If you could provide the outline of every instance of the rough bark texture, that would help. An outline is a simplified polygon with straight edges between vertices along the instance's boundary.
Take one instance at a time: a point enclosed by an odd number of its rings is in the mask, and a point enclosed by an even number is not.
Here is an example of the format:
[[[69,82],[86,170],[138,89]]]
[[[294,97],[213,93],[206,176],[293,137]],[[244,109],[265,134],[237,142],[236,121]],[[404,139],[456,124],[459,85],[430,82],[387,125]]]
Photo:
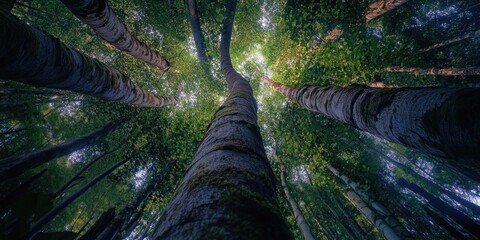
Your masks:
[[[480,159],[480,88],[435,88],[431,87],[419,88],[377,89],[359,85],[353,85],[345,88],[333,87],[323,87],[307,86],[296,88],[272,82],[271,80],[264,78],[271,87],[288,98],[311,111],[318,112],[351,125],[359,129],[391,142],[398,143],[427,154],[463,162],[467,164],[478,164]]]
[[[175,196],[168,206],[152,239],[291,239],[291,235],[279,212],[276,200],[273,174],[264,150],[262,140],[257,123],[256,113],[257,109],[252,89],[247,81],[238,73],[234,69],[231,63],[229,48],[236,5],[236,1],[230,0],[226,3],[226,17],[222,30],[220,49],[222,71],[227,80],[230,92],[229,96],[223,105],[217,110],[195,155],[176,191]]]
[[[411,73],[417,75],[430,75],[453,76],[459,76],[476,75],[480,75],[480,67],[458,68],[443,68],[445,69],[432,68],[428,69],[414,68],[394,66],[392,67],[388,67],[384,69],[387,72],[392,72]]]
[[[480,30],[476,30],[478,31],[468,33],[462,36],[451,39],[428,47],[419,51],[423,52],[426,52],[439,48],[453,44],[473,37],[480,36]]]
[[[289,202],[291,208],[296,222],[305,240],[313,240],[315,239],[312,234],[309,226],[303,215],[303,214],[299,206],[293,197],[291,196],[290,191],[287,184],[284,171],[282,171],[281,174],[281,184],[288,202]]]
[[[48,34],[22,23],[16,18],[0,9],[0,55],[0,79],[13,80],[39,87],[44,87],[58,89],[64,89],[80,93],[87,94],[106,100],[123,102],[140,106],[157,107],[176,104],[176,97],[159,97],[135,85],[128,77],[117,70],[62,44],[59,40]]]
[[[70,154],[87,146],[94,144],[118,128],[121,125],[110,123],[106,125],[106,126],[88,134],[63,143],[55,146],[49,147],[33,152],[18,156],[8,157],[0,160],[0,180],[2,180],[15,177],[29,170],[39,166],[53,159]]]
[[[402,239],[411,239],[410,235],[406,229],[403,226],[383,204],[379,202],[375,199],[367,192],[360,188],[359,183],[353,181],[347,176],[341,173],[335,168],[331,165],[327,163],[327,168],[336,176],[339,178],[354,191],[374,210],[376,214],[380,215],[389,226],[394,230],[396,234],[402,237]]]
[[[478,224],[467,216],[461,212],[444,202],[440,199],[434,196],[420,187],[414,183],[409,182],[402,178],[400,178],[397,182],[399,186],[407,188],[413,192],[419,195],[428,201],[431,206],[432,206],[449,217],[472,234],[478,238],[480,237],[480,224]]]
[[[117,48],[140,60],[153,65],[165,72],[170,68],[170,63],[157,52],[151,49],[144,43],[138,40],[136,37],[132,36],[123,24],[119,20],[113,11],[109,6],[106,0],[61,0],[76,17],[89,26],[103,39]]]
[[[70,195],[63,201],[53,208],[43,216],[31,227],[29,232],[26,235],[25,239],[30,239],[40,232],[58,215],[64,211],[66,207],[67,207],[75,201],[82,195],[110,174],[115,170],[127,162],[132,158],[130,157],[117,163],[111,167],[101,174],[96,177],[91,181],[76,192]]]
[[[367,23],[376,18],[384,14],[389,11],[394,9],[407,2],[409,0],[380,0],[378,1],[373,3],[369,5],[369,8],[367,12],[365,17]]]
[[[378,214],[377,214],[362,200],[360,196],[351,190],[348,190],[345,195],[346,198],[365,216],[379,231],[387,240],[398,240],[402,239],[383,219],[379,218]]]

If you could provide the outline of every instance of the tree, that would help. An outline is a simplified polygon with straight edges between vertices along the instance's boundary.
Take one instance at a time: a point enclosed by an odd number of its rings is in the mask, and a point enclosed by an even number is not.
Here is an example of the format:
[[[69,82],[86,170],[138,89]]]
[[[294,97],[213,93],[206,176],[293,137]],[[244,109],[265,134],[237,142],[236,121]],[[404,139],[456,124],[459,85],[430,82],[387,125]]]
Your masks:
[[[387,72],[392,72],[411,73],[417,75],[430,75],[451,76],[461,76],[476,75],[480,75],[480,68],[478,67],[460,68],[431,68],[427,69],[407,67],[391,66],[393,67],[388,67],[384,69]]]
[[[154,107],[159,107],[176,104],[176,97],[159,97],[137,86],[125,75],[119,71],[62,44],[59,40],[48,34],[22,23],[12,15],[0,10],[1,32],[3,36],[0,40],[0,78],[22,82],[34,86],[69,90],[98,97],[110,101],[118,101],[141,106]]]
[[[281,170],[281,184],[283,188],[283,190],[292,210],[295,220],[305,240],[313,240],[315,239],[312,234],[309,226],[299,206],[295,200],[291,195],[289,190],[285,176],[285,172]]]
[[[392,10],[400,6],[408,1],[409,0],[379,0],[375,2],[370,4],[367,13],[366,12],[365,18],[367,23],[376,18],[386,13],[387,12]]]
[[[288,98],[311,111],[318,112],[386,140],[404,145],[424,153],[463,162],[467,164],[477,164],[480,157],[480,130],[478,126],[480,115],[476,111],[472,112],[471,109],[479,109],[479,90],[475,88],[410,88],[382,89],[370,88],[360,85],[352,85],[346,88],[306,86],[297,88],[276,83],[267,78],[263,79],[272,88]]]
[[[201,238],[257,238],[290,239],[291,236],[279,212],[275,198],[274,179],[270,165],[264,151],[262,140],[256,121],[257,106],[249,83],[233,68],[229,51],[236,6],[236,0],[229,0],[226,4],[226,16],[222,29],[220,49],[221,61],[221,69],[227,80],[230,95],[216,112],[197,151],[164,215],[159,226],[154,233],[153,239],[179,239],[194,236]]]
[[[436,49],[453,44],[473,37],[480,36],[480,30],[478,30],[474,32],[470,32],[462,36],[447,40],[440,43],[435,44],[426,48],[419,50],[422,52],[428,52],[432,50]]]
[[[79,1],[75,0],[61,0],[68,8],[75,15],[84,23],[90,26],[100,37],[117,48],[127,53],[135,58],[155,66],[164,72],[167,72],[171,66],[169,62],[157,52],[151,49],[144,43],[138,40],[136,37],[132,36],[126,28],[119,20],[113,11],[109,6],[107,0],[83,0]]]
[[[16,177],[25,172],[56,158],[67,155],[85,147],[95,144],[115,130],[121,125],[113,123],[108,123],[107,125],[90,133],[55,146],[45,148],[18,156],[14,156],[2,159],[0,159],[0,179],[3,180],[10,178]]]
[[[188,17],[190,24],[195,45],[197,53],[197,57],[199,61],[203,64],[208,61],[208,57],[206,53],[203,33],[201,27],[199,14],[198,12],[196,0],[185,0],[185,4],[187,12]]]

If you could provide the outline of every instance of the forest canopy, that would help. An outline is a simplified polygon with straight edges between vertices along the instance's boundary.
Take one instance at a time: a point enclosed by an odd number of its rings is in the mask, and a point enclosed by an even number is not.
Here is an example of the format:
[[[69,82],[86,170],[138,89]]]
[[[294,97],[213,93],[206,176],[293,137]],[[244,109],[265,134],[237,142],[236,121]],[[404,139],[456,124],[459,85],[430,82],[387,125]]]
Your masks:
[[[208,1],[200,0],[169,1],[67,0],[0,0],[0,239],[389,239],[480,239],[480,4],[475,0],[440,1],[374,0],[343,1],[243,0]]]

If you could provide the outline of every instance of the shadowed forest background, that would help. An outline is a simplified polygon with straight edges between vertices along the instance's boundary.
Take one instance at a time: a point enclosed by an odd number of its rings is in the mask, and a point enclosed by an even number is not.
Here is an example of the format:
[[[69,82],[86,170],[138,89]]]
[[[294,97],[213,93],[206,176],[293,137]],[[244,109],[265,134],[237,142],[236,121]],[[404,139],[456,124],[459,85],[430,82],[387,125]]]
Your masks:
[[[276,180],[275,189],[279,210],[295,239],[480,239],[480,180],[479,141],[472,143],[477,146],[476,157],[441,157],[437,154],[425,154],[408,146],[392,143],[333,118],[306,109],[271,88],[273,82],[290,86],[344,87],[359,83],[377,89],[414,88],[459,88],[478,89],[480,73],[480,3],[476,0],[443,1],[439,0],[409,1],[366,22],[369,5],[377,1],[338,1],[242,0],[237,3],[230,50],[233,66],[252,86],[258,109],[258,124],[266,153]],[[4,77],[0,68],[0,239],[21,239],[26,235],[35,239],[151,239],[195,154],[216,111],[229,96],[229,87],[222,73],[219,48],[223,23],[226,14],[224,1],[196,0],[196,14],[202,32],[192,31],[191,1],[108,0],[109,6],[131,34],[164,57],[171,64],[166,70],[135,59],[100,38],[90,27],[83,23],[59,0],[17,0],[10,12],[21,22],[50,34],[65,45],[120,71],[139,87],[159,96],[176,96],[172,106],[144,107],[109,101],[65,90],[35,87]],[[55,155],[54,159],[30,168],[14,176],[9,177],[9,157],[20,156],[63,143],[99,130],[106,132],[72,153]],[[464,106],[477,117],[480,111],[478,97]],[[49,215],[52,209],[63,204],[65,208]],[[40,227],[39,220],[48,215],[48,222]],[[7,23],[6,17],[1,17],[0,26]],[[202,41],[204,53],[200,51],[198,39]],[[104,229],[115,229],[108,235]]]

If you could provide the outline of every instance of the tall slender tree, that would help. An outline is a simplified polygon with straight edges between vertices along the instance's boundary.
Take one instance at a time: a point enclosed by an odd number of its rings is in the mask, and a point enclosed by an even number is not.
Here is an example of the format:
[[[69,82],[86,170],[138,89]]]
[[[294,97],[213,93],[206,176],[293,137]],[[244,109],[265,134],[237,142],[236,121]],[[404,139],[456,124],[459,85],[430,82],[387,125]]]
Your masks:
[[[153,235],[153,239],[187,239],[193,236],[206,239],[235,239],[239,238],[252,239],[291,239],[291,235],[278,209],[275,194],[274,176],[264,150],[262,140],[257,123],[257,107],[251,86],[232,66],[229,50],[236,7],[236,0],[227,0],[226,5],[226,16],[222,30],[220,47],[221,63],[221,69],[227,80],[230,94],[224,104],[217,110],[193,159],[178,187],[174,197],[167,207],[166,211],[160,220],[161,222]]]
[[[144,43],[140,41],[135,37],[131,35],[124,24],[122,24],[108,4],[108,0],[62,0],[62,1],[72,13],[84,23],[91,27],[100,37],[117,48],[140,60],[153,65],[157,67],[164,72],[168,71],[171,65],[166,59],[157,52],[151,49]]]
[[[466,33],[468,34],[451,39],[441,42],[420,50],[422,52],[427,52],[433,50],[459,42],[473,37],[477,37],[480,36],[480,30],[477,30],[477,31]]]
[[[435,88],[431,87],[386,89],[371,88],[361,85],[352,85],[344,88],[336,87],[318,87],[314,86],[292,87],[274,82],[267,78],[263,79],[271,87],[293,101],[313,112],[318,112],[335,119],[351,125],[363,131],[392,142],[401,144],[424,153],[469,164],[479,164],[480,156],[480,112],[472,109],[480,109],[480,88]]]
[[[0,61],[0,78],[22,82],[34,86],[69,90],[80,93],[92,95],[106,100],[123,102],[140,106],[159,107],[176,104],[176,97],[159,97],[137,86],[125,75],[117,70],[62,44],[59,40],[48,34],[22,23],[12,15],[0,9]]]
[[[2,180],[15,177],[29,170],[37,167],[53,159],[67,155],[83,148],[87,146],[95,144],[121,126],[115,123],[108,123],[107,125],[90,133],[63,143],[18,156],[8,157],[0,160],[0,180]]]
[[[417,75],[430,75],[451,76],[459,76],[476,75],[480,75],[480,67],[458,68],[432,68],[426,69],[410,67],[406,67],[392,66],[393,67],[388,67],[384,69],[386,72],[390,72],[411,73]]]
[[[386,13],[387,12],[392,10],[400,6],[408,1],[409,0],[379,0],[375,2],[370,4],[367,13],[366,12],[365,18],[367,23],[376,18]]]

